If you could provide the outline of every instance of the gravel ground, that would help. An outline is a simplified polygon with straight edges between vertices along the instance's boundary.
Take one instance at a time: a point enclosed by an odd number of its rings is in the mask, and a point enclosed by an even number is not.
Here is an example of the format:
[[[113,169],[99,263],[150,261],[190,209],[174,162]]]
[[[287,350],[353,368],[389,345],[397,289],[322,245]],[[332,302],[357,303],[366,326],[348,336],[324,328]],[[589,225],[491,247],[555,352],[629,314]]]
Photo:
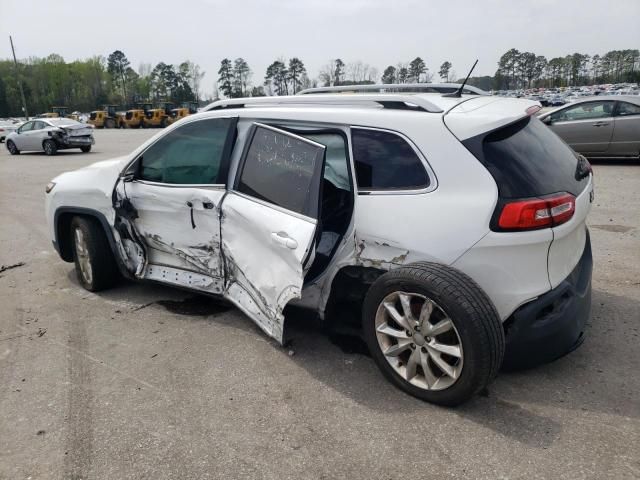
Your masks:
[[[456,409],[437,408],[401,393],[384,380],[359,342],[327,336],[311,319],[299,314],[287,325],[294,343],[284,350],[267,339],[244,315],[205,299],[157,285],[127,283],[106,293],[92,294],[79,287],[71,265],[60,260],[52,248],[46,229],[43,209],[44,185],[58,173],[130,151],[155,132],[146,130],[97,131],[93,153],[63,152],[54,158],[35,153],[12,157],[0,146],[0,265],[23,264],[0,274],[0,479],[266,478],[271,479],[330,478],[369,479],[424,478],[640,478],[640,162],[611,162],[595,164],[596,196],[590,220],[595,264],[592,318],[583,347],[556,362],[525,372],[501,374],[487,393]]]

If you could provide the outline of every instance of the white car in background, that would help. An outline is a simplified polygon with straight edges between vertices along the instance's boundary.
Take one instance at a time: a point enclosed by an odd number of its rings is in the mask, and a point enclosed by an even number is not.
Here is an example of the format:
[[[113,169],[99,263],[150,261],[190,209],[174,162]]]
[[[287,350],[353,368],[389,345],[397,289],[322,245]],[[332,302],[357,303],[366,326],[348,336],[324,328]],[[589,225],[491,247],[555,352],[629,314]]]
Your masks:
[[[594,195],[590,166],[534,116],[540,107],[536,102],[479,95],[424,93],[341,93],[333,88],[332,93],[222,100],[162,131],[128,155],[59,175],[46,187],[46,214],[52,243],[64,261],[74,262],[80,284],[91,292],[113,287],[121,276],[166,284],[227,299],[279,343],[284,342],[284,307],[292,302],[312,310],[324,321],[346,325],[354,318],[377,365],[392,383],[411,395],[446,406],[462,403],[491,383],[504,359],[512,366],[531,366],[563,356],[581,343],[591,306],[591,246],[585,221]]]
[[[58,150],[78,148],[83,152],[89,152],[94,144],[93,129],[72,119],[62,118],[38,118],[26,122],[6,137],[6,147],[12,155],[17,155],[24,151],[43,151],[48,155],[55,155]]]
[[[0,144],[4,141],[7,135],[8,135],[14,131],[20,126],[20,122],[15,122],[8,120],[0,120]]]

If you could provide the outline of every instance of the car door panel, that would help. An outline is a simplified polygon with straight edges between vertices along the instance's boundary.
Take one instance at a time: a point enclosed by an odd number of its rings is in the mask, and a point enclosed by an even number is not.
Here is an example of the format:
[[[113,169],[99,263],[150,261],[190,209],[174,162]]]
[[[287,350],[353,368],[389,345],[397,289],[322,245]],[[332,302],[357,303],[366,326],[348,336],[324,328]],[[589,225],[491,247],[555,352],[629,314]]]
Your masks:
[[[136,228],[147,246],[148,264],[163,265],[201,273],[213,277],[221,278],[219,218],[218,206],[224,194],[224,187],[213,187],[171,186],[141,182],[133,182],[127,185],[127,194],[137,211]]]
[[[17,134],[13,139],[14,143],[19,150],[28,150],[28,135],[33,125],[33,122],[28,122],[21,127],[17,130]]]
[[[614,108],[615,104],[613,100],[592,100],[571,105],[552,113],[550,117],[552,121],[550,128],[563,139],[577,152],[588,155],[603,155],[608,151],[614,128]]]
[[[640,156],[640,105],[632,104],[625,102],[619,102],[619,106],[615,118],[615,126],[610,148],[609,152],[611,156]]]
[[[601,119],[565,121],[556,122],[551,125],[552,130],[567,142],[576,152],[583,153],[607,152],[614,129],[614,121],[613,116]]]
[[[225,270],[225,296],[253,320],[266,333],[282,344],[284,322],[283,309],[291,299],[300,298],[304,277],[304,266],[313,253],[319,207],[320,190],[326,146],[307,139],[266,125],[254,124],[248,135],[248,140],[233,188],[222,200],[221,215],[222,254]]]
[[[223,278],[220,251],[220,204],[225,192],[228,163],[235,139],[237,116],[195,120],[173,129],[153,143],[128,166],[115,188],[114,203],[116,210],[115,226],[122,238],[122,254],[128,268],[135,276],[218,294],[222,294]]]
[[[314,238],[317,220],[297,216],[237,192],[231,192],[225,197],[222,208],[223,218],[221,227],[222,233],[222,249],[225,263],[226,279],[225,296],[256,322],[263,331],[282,343],[283,308],[291,299],[300,297],[303,281],[303,263],[308,253]]]

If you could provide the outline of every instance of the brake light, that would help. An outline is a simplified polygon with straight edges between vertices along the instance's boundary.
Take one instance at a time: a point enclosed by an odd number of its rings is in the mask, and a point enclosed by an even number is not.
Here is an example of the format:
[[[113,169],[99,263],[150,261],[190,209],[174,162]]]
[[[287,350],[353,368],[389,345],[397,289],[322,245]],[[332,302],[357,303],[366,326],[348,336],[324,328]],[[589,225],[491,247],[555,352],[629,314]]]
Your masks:
[[[552,194],[546,197],[521,200],[506,203],[503,207],[498,220],[498,225],[501,230],[532,230],[551,227],[563,224],[571,219],[575,211],[575,197],[569,193]]]

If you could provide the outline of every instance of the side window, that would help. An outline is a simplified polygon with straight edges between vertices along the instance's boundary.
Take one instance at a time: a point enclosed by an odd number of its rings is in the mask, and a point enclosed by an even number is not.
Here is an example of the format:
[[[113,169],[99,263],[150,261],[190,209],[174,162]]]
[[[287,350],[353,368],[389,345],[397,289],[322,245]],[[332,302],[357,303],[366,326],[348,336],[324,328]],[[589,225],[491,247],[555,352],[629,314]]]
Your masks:
[[[555,113],[551,117],[553,122],[560,121],[586,120],[610,117],[612,117],[614,101],[597,101],[595,102],[589,102],[570,107]]]
[[[640,115],[640,105],[637,105],[625,102],[619,102],[618,105],[619,105],[617,115],[621,116]]]
[[[324,146],[298,136],[263,126],[256,126],[236,185],[237,191],[284,208],[317,219],[319,195],[319,186],[325,149]]]
[[[224,159],[229,156],[233,141],[236,119],[232,118],[216,118],[196,121],[186,124],[169,133],[152,145],[143,153],[139,178],[144,180],[172,184],[226,184],[225,172],[221,167]]]
[[[396,134],[389,132],[374,130],[354,128],[352,132],[352,140],[354,160],[358,187],[362,190],[414,190],[428,187],[429,179],[423,163],[414,150],[403,138]]]
[[[24,124],[19,128],[19,133],[23,133],[29,131],[31,131],[35,122],[31,121]]]
[[[32,130],[39,130],[43,129],[48,125],[41,121],[35,121]]]
[[[300,133],[300,135],[325,146],[326,148],[324,174],[324,179],[334,185],[336,188],[350,192],[352,190],[349,175],[348,149],[345,137],[338,133],[329,132],[325,133]]]

